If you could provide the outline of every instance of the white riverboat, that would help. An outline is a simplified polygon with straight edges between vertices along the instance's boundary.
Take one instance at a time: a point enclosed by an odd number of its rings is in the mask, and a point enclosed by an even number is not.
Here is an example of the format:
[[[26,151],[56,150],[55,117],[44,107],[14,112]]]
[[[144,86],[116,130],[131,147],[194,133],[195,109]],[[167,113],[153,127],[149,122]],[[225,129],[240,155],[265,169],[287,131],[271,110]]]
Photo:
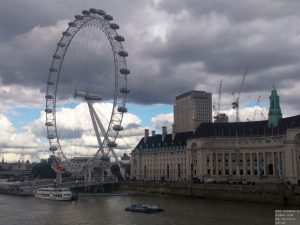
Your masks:
[[[72,193],[69,188],[61,188],[47,187],[45,188],[38,188],[35,195],[36,198],[51,200],[64,201],[68,201],[72,199]]]

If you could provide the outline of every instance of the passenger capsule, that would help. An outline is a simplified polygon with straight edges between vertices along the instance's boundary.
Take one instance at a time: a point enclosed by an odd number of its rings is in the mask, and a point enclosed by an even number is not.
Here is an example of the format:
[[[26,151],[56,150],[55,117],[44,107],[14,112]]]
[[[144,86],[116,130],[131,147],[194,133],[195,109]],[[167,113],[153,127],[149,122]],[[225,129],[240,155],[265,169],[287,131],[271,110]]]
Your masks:
[[[46,121],[45,126],[50,127],[48,126],[53,126],[54,125],[53,122],[47,122]]]
[[[117,111],[122,113],[126,113],[128,111],[126,107],[121,106],[119,107],[118,107]]]
[[[114,142],[108,142],[107,145],[109,148],[117,147],[117,144]]]
[[[82,20],[84,17],[81,15],[77,15],[76,14],[75,19],[80,20]]]
[[[71,33],[66,31],[61,33],[65,36],[71,36]]]
[[[125,51],[120,51],[119,50],[118,55],[122,57],[127,57],[128,55],[129,54]]]
[[[77,26],[76,23],[72,22],[70,22],[67,24],[71,27],[76,27]]]
[[[100,157],[100,160],[104,161],[108,161],[109,163],[110,159],[109,156],[105,155],[104,155]]]
[[[58,45],[58,47],[65,47],[66,45],[64,43],[60,42],[56,45]]]
[[[113,128],[113,130],[118,131],[124,130],[122,129],[124,128],[120,125],[114,125]]]
[[[48,108],[44,110],[46,111],[44,112],[49,113],[53,113],[53,110]]]
[[[83,10],[82,13],[84,16],[90,16],[90,12],[86,10]]]
[[[103,10],[100,9],[96,11],[97,14],[103,16],[107,13]]]
[[[113,19],[114,18],[110,15],[104,15],[103,18],[108,21],[112,21]]]
[[[115,29],[113,30],[119,29],[119,25],[114,23],[111,23],[110,26],[111,29]]]
[[[50,151],[54,151],[58,150],[57,146],[50,146],[49,149]]]
[[[94,14],[98,11],[94,8],[90,8],[92,9],[89,9],[90,13],[94,13]]]
[[[54,82],[49,81],[48,80],[47,85],[53,86],[51,85],[54,85]]]
[[[118,35],[114,37],[115,40],[119,42],[121,42],[125,41],[125,38],[122,36]]]
[[[52,72],[56,72],[59,71],[55,68],[50,68],[49,71]]]
[[[56,59],[61,59],[61,56],[57,55],[53,55],[53,58]]]
[[[128,94],[130,92],[129,89],[125,88],[120,88],[120,92],[124,94]]]
[[[48,95],[45,96],[46,99],[54,99],[53,95],[48,94]]]
[[[50,139],[55,139],[57,137],[53,134],[49,134],[47,138]]]
[[[127,75],[131,73],[130,72],[128,69],[124,68],[122,68],[121,70],[120,68],[120,73]]]

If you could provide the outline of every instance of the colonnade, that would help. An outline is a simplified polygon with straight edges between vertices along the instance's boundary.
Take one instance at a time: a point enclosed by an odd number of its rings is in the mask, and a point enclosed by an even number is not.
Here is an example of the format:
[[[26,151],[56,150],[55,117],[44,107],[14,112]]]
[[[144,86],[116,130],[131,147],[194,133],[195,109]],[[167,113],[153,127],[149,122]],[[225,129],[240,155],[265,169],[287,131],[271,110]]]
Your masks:
[[[284,153],[281,151],[274,151],[270,150],[266,151],[240,151],[236,150],[226,151],[223,150],[219,152],[218,151],[214,152],[210,151],[206,152],[199,151],[199,153],[204,155],[199,157],[202,166],[202,171],[200,168],[199,175],[202,176],[208,175],[213,176],[277,176],[284,176]]]

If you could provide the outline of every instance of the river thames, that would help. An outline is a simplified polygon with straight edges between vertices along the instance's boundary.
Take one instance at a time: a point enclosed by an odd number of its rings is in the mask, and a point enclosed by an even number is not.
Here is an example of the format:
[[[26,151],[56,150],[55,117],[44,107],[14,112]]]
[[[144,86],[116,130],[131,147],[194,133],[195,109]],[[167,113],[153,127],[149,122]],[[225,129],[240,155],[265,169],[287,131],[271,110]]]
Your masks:
[[[4,195],[0,195],[0,225],[94,225],[98,224],[109,225],[220,225],[274,225],[274,210],[283,207],[281,206],[260,204],[236,202],[186,198],[184,197],[162,196],[145,196],[141,195],[129,196],[80,196],[77,201],[67,202],[61,202],[37,199],[33,197],[21,197]],[[129,205],[136,203],[141,203],[158,204],[166,211],[152,214],[133,213],[125,211],[124,208]]]

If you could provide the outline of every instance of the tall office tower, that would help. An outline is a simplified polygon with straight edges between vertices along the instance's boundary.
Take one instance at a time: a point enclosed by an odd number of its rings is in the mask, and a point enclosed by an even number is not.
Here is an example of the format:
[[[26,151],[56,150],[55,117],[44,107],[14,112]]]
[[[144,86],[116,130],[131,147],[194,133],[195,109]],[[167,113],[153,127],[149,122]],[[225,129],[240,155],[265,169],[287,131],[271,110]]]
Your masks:
[[[174,108],[174,118],[173,133],[192,131],[195,131],[198,126],[203,122],[212,122],[212,94],[202,91],[190,91],[180,95],[176,97]]]

